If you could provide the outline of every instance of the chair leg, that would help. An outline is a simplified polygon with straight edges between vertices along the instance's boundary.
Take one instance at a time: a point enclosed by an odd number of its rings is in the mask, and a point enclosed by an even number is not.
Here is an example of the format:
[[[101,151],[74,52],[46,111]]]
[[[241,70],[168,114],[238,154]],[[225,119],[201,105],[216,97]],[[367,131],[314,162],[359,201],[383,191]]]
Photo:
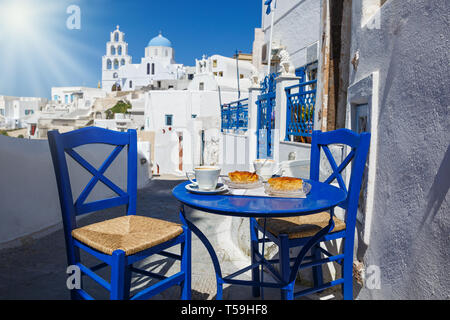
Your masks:
[[[314,284],[314,287],[318,287],[322,285],[323,283],[323,278],[322,265],[320,265],[312,267]],[[312,255],[314,256],[314,260],[320,260],[321,258],[320,243],[317,244],[312,247]]]
[[[131,269],[132,265],[127,265],[129,266],[125,266],[124,277],[124,299],[128,300],[130,298],[131,280],[132,274]]]
[[[70,290],[70,299],[73,300],[82,300],[82,299],[75,289],[71,289],[73,290]]]
[[[68,263],[68,267],[76,265],[76,264],[81,262],[80,256],[80,252],[79,248],[74,245],[72,240],[67,240],[66,238],[67,255]],[[76,290],[77,289],[74,289],[70,290],[70,296],[71,300],[83,300],[83,299]],[[82,290],[83,286],[83,278],[80,272],[80,287]]]
[[[111,291],[110,296],[111,300],[123,300],[124,298],[125,273],[126,265],[126,259],[125,252],[121,250],[116,250],[112,253],[111,276]]]
[[[257,253],[259,249],[258,238],[258,231],[255,226],[256,221],[252,218],[250,220],[250,229],[251,241],[250,245],[251,249],[251,262],[252,264],[256,263],[256,251]],[[260,280],[259,274],[260,274],[259,270],[259,266],[258,268],[253,268],[252,271],[252,281],[255,282],[259,282]],[[261,293],[261,289],[257,286],[253,286],[252,291],[253,297],[259,297]]]
[[[223,283],[221,281],[217,281],[217,287],[216,300],[222,300],[223,298]]]
[[[344,282],[342,285],[342,289],[343,299],[346,300],[353,300],[353,260],[345,256],[344,261],[342,273],[343,273]]]
[[[181,270],[185,275],[184,281],[182,282],[181,289],[181,300],[191,300],[191,284],[192,280],[191,276],[192,272],[191,265],[191,232],[189,228],[183,226],[185,237],[185,241],[181,245],[181,253],[182,257],[181,264]]]
[[[290,283],[283,288],[282,289],[282,299],[285,300],[294,300],[294,289],[295,281],[291,283]]]
[[[280,235],[279,255],[280,267],[281,276],[284,283],[288,283],[290,276],[290,265],[289,244],[289,240],[288,235]],[[281,300],[293,300],[294,283],[285,287],[281,289]]]

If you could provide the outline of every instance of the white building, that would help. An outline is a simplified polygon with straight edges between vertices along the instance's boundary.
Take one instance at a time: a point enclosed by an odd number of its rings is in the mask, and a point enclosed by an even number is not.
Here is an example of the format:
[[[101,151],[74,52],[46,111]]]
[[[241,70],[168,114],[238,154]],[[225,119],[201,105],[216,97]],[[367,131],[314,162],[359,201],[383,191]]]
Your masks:
[[[222,91],[233,91],[237,92],[238,88],[242,91],[248,91],[248,89],[251,85],[251,81],[250,79],[254,71],[252,63],[234,58],[225,57],[220,55],[212,55],[210,58],[203,55],[202,59],[196,59],[195,69],[195,75],[192,82],[189,85],[189,90],[211,90],[218,91],[219,89]]]
[[[154,148],[153,173],[172,173],[182,174],[186,171],[191,170],[196,165],[218,163],[218,136],[220,128],[220,117],[219,92],[210,90],[167,90],[163,91],[157,90],[152,90],[146,93],[145,108],[145,132],[153,133],[151,144]],[[236,99],[236,91],[221,92],[221,98],[225,103]],[[244,92],[241,97],[246,98],[248,93]]]
[[[149,41],[145,49],[145,54],[140,63],[136,64],[132,64],[132,58],[127,53],[128,45],[124,40],[124,33],[120,31],[118,25],[116,30],[111,33],[111,38],[106,47],[106,54],[103,58],[102,69],[102,85],[104,90],[108,92],[118,90],[134,90],[149,86],[159,89],[163,88],[162,80],[181,80],[186,78],[186,71],[183,65],[175,63],[175,52],[171,42],[160,34]]]
[[[106,54],[103,58],[102,69],[102,87],[105,92],[120,91],[120,97],[130,103],[133,107],[124,115],[117,115],[112,119],[105,119],[95,114],[94,125],[115,130],[125,130],[129,128],[142,129],[142,138],[148,139],[153,149],[154,172],[181,173],[204,161],[214,162],[219,153],[198,146],[213,145],[212,141],[218,141],[218,133],[220,126],[220,104],[230,102],[248,97],[248,90],[252,84],[250,79],[257,71],[251,61],[251,55],[239,54],[233,58],[216,55],[196,59],[194,68],[175,63],[175,51],[171,42],[160,33],[149,41],[144,51],[144,56],[138,64],[133,64],[128,53],[128,45],[125,41],[124,34],[118,27],[110,35],[110,40],[106,45]],[[183,156],[171,159],[171,154],[183,154]],[[205,160],[204,154],[213,155]],[[201,137],[206,140],[198,142]],[[205,133],[209,129],[213,130]]]
[[[105,97],[107,93],[103,90],[98,88],[83,87],[79,86],[73,87],[52,87],[51,92],[52,102],[62,105],[72,106],[75,109],[88,109],[92,107],[96,99]]]
[[[15,129],[22,128],[26,127],[25,119],[30,116],[39,112],[47,103],[48,99],[44,98],[34,97],[22,97],[4,96],[0,96],[0,127],[7,129]]]
[[[152,144],[154,159],[153,173],[182,173],[200,164],[217,164],[219,160],[219,140],[221,104],[247,98],[254,68],[251,62],[240,59],[230,58],[218,55],[204,56],[200,59],[196,59],[195,73],[186,90],[151,90],[147,92],[145,100],[144,131],[154,133]]]
[[[52,99],[47,103],[37,112],[27,117],[23,120],[24,124],[27,128],[27,137],[34,138],[46,139],[48,130],[58,129],[62,132],[73,130],[87,125],[93,118],[95,113],[103,111],[103,108],[98,108],[98,105],[102,105],[101,101],[106,99],[106,92],[101,89],[77,86],[72,87],[52,87],[51,91]]]
[[[114,119],[94,119],[94,126],[104,128],[110,130],[112,130],[124,132],[128,130],[129,129],[139,129],[135,127],[134,122],[130,119],[130,115],[129,114],[117,113],[118,114],[114,114]]]
[[[288,51],[291,61],[296,69],[318,60],[319,49],[321,10],[321,0],[310,0],[298,1],[294,1],[276,1],[276,9],[272,10],[270,14],[266,15],[266,7],[262,0],[262,22],[261,29],[264,34],[261,61],[266,67],[263,71],[268,72],[266,71],[269,55],[268,51],[269,49],[270,36],[272,36],[272,45],[271,43],[272,54],[283,47]],[[272,15],[274,15],[273,24],[273,30],[271,30]],[[272,68],[273,72],[277,72],[275,63]],[[272,60],[277,57],[272,56]]]

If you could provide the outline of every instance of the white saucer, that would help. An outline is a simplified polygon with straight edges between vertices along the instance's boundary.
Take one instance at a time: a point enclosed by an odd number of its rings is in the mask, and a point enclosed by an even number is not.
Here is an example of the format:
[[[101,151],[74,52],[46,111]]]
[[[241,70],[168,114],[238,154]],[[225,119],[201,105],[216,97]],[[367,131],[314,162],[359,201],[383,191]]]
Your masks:
[[[185,186],[186,190],[187,190],[190,192],[198,194],[216,194],[221,193],[228,190],[227,186],[221,183],[218,183],[215,190],[202,190],[198,189],[198,186],[191,183]]]

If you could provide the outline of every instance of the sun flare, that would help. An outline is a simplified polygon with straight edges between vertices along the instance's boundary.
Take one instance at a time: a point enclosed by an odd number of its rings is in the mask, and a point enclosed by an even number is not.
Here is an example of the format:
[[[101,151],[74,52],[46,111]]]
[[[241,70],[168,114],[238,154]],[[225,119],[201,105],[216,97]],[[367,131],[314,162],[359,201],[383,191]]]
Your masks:
[[[28,88],[27,96],[37,95],[46,96],[45,88],[50,86],[67,85],[69,75],[83,79],[92,72],[85,67],[79,56],[86,55],[95,57],[100,54],[80,40],[79,30],[74,31],[67,29],[66,20],[68,16],[65,3],[53,0],[0,0],[0,95],[13,90],[19,86]]]
[[[2,12],[1,16],[4,28],[10,33],[16,35],[22,35],[33,30],[34,21],[33,21],[36,13],[36,10],[30,2],[24,1],[10,1],[3,5],[0,11]]]

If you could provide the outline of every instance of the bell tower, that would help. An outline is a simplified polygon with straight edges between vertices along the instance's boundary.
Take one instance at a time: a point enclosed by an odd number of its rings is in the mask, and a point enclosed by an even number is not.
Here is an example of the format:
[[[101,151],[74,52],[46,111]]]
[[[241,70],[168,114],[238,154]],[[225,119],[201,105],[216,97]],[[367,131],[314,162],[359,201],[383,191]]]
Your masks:
[[[124,37],[125,33],[121,32],[118,25],[115,30],[110,33],[110,40],[106,44],[106,54],[102,58],[102,87],[106,92],[111,92],[114,84],[119,85],[123,88],[123,84],[120,83],[119,70],[122,67],[132,63],[132,57],[128,55],[128,44],[124,41]]]

